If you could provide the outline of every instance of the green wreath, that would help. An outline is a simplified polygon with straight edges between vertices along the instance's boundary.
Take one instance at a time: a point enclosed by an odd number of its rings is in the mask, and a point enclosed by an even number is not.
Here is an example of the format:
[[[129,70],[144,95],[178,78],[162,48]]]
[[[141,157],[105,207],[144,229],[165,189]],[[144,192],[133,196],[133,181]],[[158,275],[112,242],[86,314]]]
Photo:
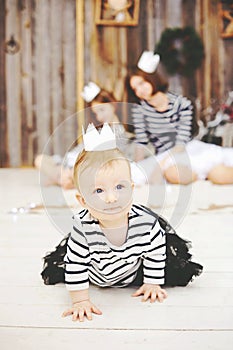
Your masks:
[[[177,73],[187,77],[191,76],[196,69],[200,67],[201,64],[204,57],[204,47],[200,37],[196,32],[193,27],[187,27],[183,28],[168,28],[163,31],[161,38],[159,42],[155,48],[155,52],[159,54],[161,58],[161,63],[165,66],[168,73],[172,75]]]

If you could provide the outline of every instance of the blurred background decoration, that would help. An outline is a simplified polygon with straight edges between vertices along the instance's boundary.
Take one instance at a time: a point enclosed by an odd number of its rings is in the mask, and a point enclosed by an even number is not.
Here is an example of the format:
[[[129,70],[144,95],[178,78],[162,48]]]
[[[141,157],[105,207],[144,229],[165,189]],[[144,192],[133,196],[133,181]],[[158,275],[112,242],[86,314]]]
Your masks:
[[[178,27],[176,28],[167,28],[162,32],[160,40],[155,48],[155,52],[159,54],[161,59],[162,64],[166,67],[167,72],[172,75],[179,74],[184,76],[191,77],[195,72],[195,70],[201,66],[204,56],[204,47],[201,39],[199,35],[193,27],[188,26],[183,28]]]
[[[100,25],[123,26],[134,26],[138,24],[139,8],[140,0],[96,0],[95,21],[96,24]]]

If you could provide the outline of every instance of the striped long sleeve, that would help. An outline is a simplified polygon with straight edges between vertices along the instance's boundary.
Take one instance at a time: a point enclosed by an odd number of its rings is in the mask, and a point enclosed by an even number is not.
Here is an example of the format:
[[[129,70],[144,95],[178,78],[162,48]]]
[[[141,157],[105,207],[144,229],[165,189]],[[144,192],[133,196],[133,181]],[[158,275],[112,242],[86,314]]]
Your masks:
[[[165,283],[165,272],[166,250],[166,246],[165,233],[161,228],[159,224],[158,220],[156,220],[153,228],[150,233],[150,237],[151,243],[150,249],[145,253],[143,257],[143,261],[144,283],[153,284],[158,284],[160,285]]]
[[[193,114],[193,106],[190,100],[189,101],[186,97],[180,96],[178,98],[178,105],[179,103],[178,110],[178,119],[179,123],[177,123],[177,143],[186,143],[186,142],[190,141],[191,135],[192,124]]]
[[[167,111],[161,112],[157,111],[154,107],[150,105],[145,101],[141,101],[139,105],[133,105],[132,110],[132,118],[135,132],[136,142],[146,145],[150,142],[155,147],[155,153],[161,153],[174,147],[176,144],[185,143],[191,140],[192,136],[192,129],[193,107],[191,101],[181,95],[179,96],[169,92],[167,94],[169,103]]]
[[[85,236],[82,231],[82,226],[79,220],[74,218],[74,223],[72,231],[70,237],[68,241],[67,249],[67,253],[64,260],[65,262],[65,280],[66,286],[68,290],[81,290],[89,288],[88,266],[89,268],[90,258],[89,247]]]

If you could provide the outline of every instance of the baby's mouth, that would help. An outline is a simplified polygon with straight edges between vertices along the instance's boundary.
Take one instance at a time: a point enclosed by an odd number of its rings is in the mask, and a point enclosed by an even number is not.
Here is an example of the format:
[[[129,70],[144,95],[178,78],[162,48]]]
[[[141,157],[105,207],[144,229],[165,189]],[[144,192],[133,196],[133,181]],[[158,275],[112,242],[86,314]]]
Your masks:
[[[119,212],[123,209],[119,206],[117,207],[112,207],[106,208],[105,207],[104,212],[111,213]]]

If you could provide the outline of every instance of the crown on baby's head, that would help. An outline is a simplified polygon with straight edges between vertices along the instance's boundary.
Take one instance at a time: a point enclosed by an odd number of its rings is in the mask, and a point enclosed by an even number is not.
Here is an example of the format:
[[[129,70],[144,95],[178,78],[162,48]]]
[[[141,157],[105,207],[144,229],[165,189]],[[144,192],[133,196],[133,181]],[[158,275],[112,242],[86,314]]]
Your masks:
[[[114,149],[117,147],[116,144],[116,137],[110,126],[106,123],[104,123],[103,127],[102,127],[100,132],[96,129],[93,123],[90,123],[87,128],[86,132],[85,134],[84,129],[82,126],[83,141],[84,145],[84,149],[87,151],[100,151]]]
[[[83,91],[82,90],[81,95],[85,101],[89,103],[90,102],[98,95],[101,90],[99,86],[93,82],[89,82],[88,84],[84,86]]]
[[[153,51],[144,51],[141,56],[138,62],[137,66],[143,71],[147,73],[154,73],[160,61],[160,57],[158,54],[154,54]]]

